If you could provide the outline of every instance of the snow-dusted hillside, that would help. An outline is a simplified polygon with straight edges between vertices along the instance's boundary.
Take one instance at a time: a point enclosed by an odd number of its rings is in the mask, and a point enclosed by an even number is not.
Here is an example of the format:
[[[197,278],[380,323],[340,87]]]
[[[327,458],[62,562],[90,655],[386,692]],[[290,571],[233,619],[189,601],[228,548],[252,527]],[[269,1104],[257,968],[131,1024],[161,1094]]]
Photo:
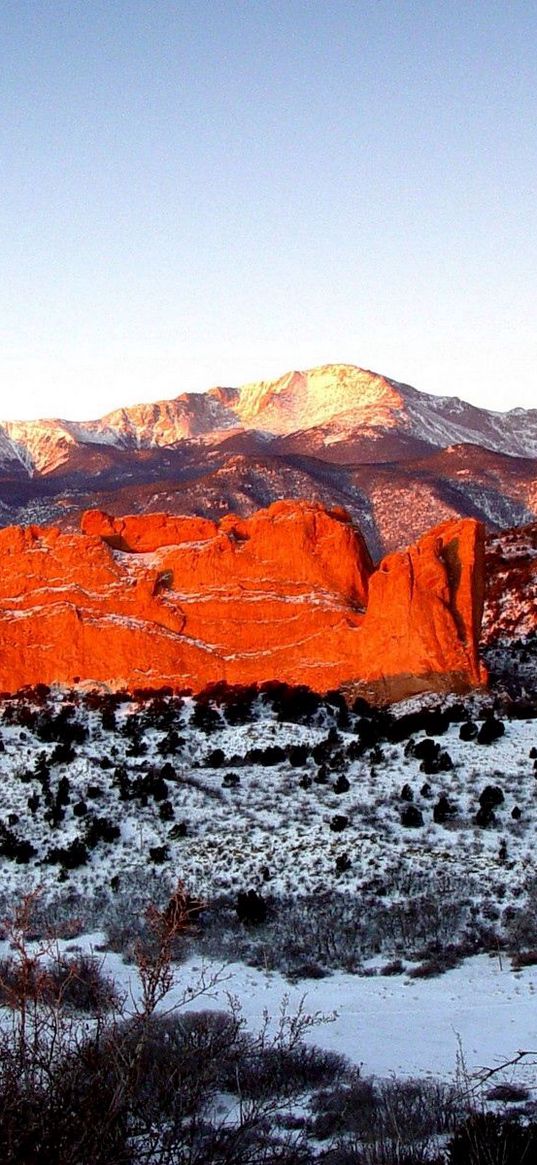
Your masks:
[[[506,643],[522,639],[537,632],[537,522],[521,528],[509,530],[489,539],[487,550],[487,601],[485,607],[483,630],[483,641],[490,645]]]
[[[346,714],[343,705],[310,704],[263,697],[233,699],[229,705],[158,698],[148,703],[66,695],[41,706],[25,699],[3,702],[1,721],[1,862],[4,888],[12,890],[42,881],[51,893],[68,884],[89,897],[111,886],[127,891],[131,880],[154,868],[170,886],[180,876],[193,893],[214,896],[252,888],[270,896],[369,895],[372,902],[412,897],[434,887],[454,890],[460,907],[471,917],[497,921],[536,874],[534,851],[537,720],[506,720],[504,734],[491,743],[477,743],[466,721],[473,715],[483,718],[494,697],[476,697],[453,709],[449,726],[443,719],[396,722],[381,715]],[[488,785],[495,789],[490,806],[484,791]]]

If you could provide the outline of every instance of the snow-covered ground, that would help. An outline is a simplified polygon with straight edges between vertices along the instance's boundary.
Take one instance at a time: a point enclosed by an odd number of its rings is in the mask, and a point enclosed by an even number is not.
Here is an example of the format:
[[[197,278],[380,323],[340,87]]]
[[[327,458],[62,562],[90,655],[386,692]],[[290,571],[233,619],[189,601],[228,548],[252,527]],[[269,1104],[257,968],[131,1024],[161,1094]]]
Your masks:
[[[338,972],[320,981],[307,981],[292,986],[277,972],[264,972],[241,963],[202,959],[196,953],[174,969],[174,985],[162,1006],[167,1011],[229,1010],[231,998],[238,1001],[248,1030],[255,1033],[262,1027],[267,1012],[276,1027],[283,1003],[289,1016],[302,1008],[307,1014],[318,1015],[321,1021],[305,1037],[318,1046],[342,1054],[366,1076],[433,1077],[460,1083],[464,1072],[470,1084],[482,1068],[494,1068],[512,1059],[521,1050],[533,1052],[525,1063],[499,1077],[534,1084],[537,1055],[537,965],[513,973],[508,960],[497,955],[478,955],[435,979],[412,979],[406,975],[386,976],[371,962],[367,975],[358,976]],[[97,932],[57,943],[61,955],[82,951],[97,955],[104,973],[113,979],[130,1012],[139,998],[140,988],[136,968],[111,951],[103,952],[106,936]],[[10,954],[6,943],[0,943],[0,958]],[[203,982],[207,989],[198,993]]]
[[[278,722],[270,706],[256,700],[250,723],[229,725],[218,707],[210,713],[211,725],[197,726],[195,702],[187,698],[164,726],[154,726],[154,713],[145,705],[120,704],[111,727],[98,711],[57,695],[53,715],[67,707],[89,735],[73,745],[72,759],[55,761],[54,753],[63,730],[50,742],[43,740],[44,711],[8,701],[0,710],[0,810],[4,833],[30,844],[35,851],[27,861],[2,859],[2,885],[9,891],[42,881],[49,890],[68,884],[87,895],[116,879],[116,889],[151,866],[172,884],[180,877],[194,894],[211,895],[253,887],[271,895],[321,893],[333,887],[351,893],[384,883],[384,892],[406,894],[427,884],[429,878],[463,879],[470,893],[504,903],[512,900],[535,874],[536,772],[530,752],[537,744],[537,720],[505,720],[505,734],[489,746],[459,739],[459,722],[435,738],[453,766],[432,774],[422,772],[422,761],[409,751],[407,739],[360,748],[360,718],[353,716],[343,729],[335,727],[337,714],[316,713],[309,724]],[[481,793],[488,784],[499,788],[503,797],[488,829],[475,823]],[[87,860],[73,868],[52,853],[77,841],[87,844]],[[119,828],[118,839],[87,842],[88,832],[95,817]],[[421,815],[424,824],[408,828],[401,823],[408,801],[400,796],[404,792]],[[443,794],[449,800],[450,814],[442,824],[434,821],[434,809]],[[254,750],[280,748],[273,764]],[[484,715],[470,700],[467,714]],[[336,861],[346,855],[346,870],[337,869]],[[411,735],[415,742],[427,738],[420,730]],[[335,817],[343,818],[339,832],[333,828]],[[306,748],[306,756],[296,754],[296,745]]]
[[[277,972],[267,973],[233,963],[226,968],[227,979],[216,990],[209,1006],[226,1006],[228,991],[239,998],[248,1027],[254,1031],[261,1025],[264,1008],[276,1017],[283,998],[288,995],[290,1012],[296,1011],[304,995],[306,1012],[328,1015],[336,1011],[335,1021],[315,1027],[308,1038],[320,1046],[343,1054],[362,1067],[363,1075],[435,1076],[453,1080],[458,1072],[461,1051],[469,1074],[484,1066],[493,1067],[512,1058],[520,1050],[537,1051],[537,966],[513,974],[508,962],[480,954],[436,979],[418,980],[402,976],[356,976],[339,973],[317,982],[310,981],[291,987]],[[178,993],[189,982],[195,982],[201,964],[194,958],[178,970]],[[218,966],[207,961],[203,966],[207,975]],[[192,1005],[197,1009],[201,1006],[199,1000]]]
[[[492,935],[535,883],[536,776],[537,720],[503,720],[505,733],[488,746],[460,738],[461,721],[473,719],[480,726],[495,697],[471,697],[446,730],[427,737],[422,723],[398,742],[372,717],[352,713],[348,721],[336,704],[309,713],[306,724],[280,719],[267,699],[256,698],[244,723],[229,723],[229,712],[215,704],[123,701],[114,708],[90,697],[56,692],[41,706],[34,700],[7,700],[0,706],[0,811],[1,887],[5,903],[40,882],[46,899],[117,901],[118,894],[139,904],[139,886],[149,870],[165,892],[180,878],[194,895],[227,895],[231,904],[239,891],[254,888],[269,900],[315,901],[317,896],[335,894],[341,899],[400,906],[403,940],[408,909],[429,886],[439,899],[438,916],[458,892],[472,913],[490,921]],[[403,949],[395,936],[392,952],[380,943],[377,957],[363,950],[356,961],[360,974],[346,973],[335,959],[332,974],[291,983],[277,971],[240,963],[232,949],[219,986],[190,1006],[227,1008],[230,994],[239,998],[249,1029],[259,1028],[265,1009],[276,1016],[285,995],[292,1013],[306,994],[306,1011],[337,1015],[309,1033],[314,1043],[343,1053],[366,1074],[454,1078],[462,1052],[468,1072],[512,1058],[520,1049],[537,1049],[537,966],[513,970],[508,952],[481,954],[434,978],[411,977],[417,953]],[[179,966],[171,1003],[197,984],[203,959],[208,978],[223,961],[203,939],[203,923],[186,962]],[[409,741],[435,740],[451,761],[426,774]],[[100,957],[121,988],[136,994],[136,971],[109,949]],[[475,822],[486,785],[502,793],[485,828]],[[108,946],[105,937],[93,933],[65,942],[67,949]],[[73,723],[79,730],[69,753],[55,751]],[[434,810],[444,794],[452,812],[443,822],[434,821]],[[400,974],[383,974],[390,954],[403,958]],[[402,823],[409,805],[423,821],[411,828]],[[443,922],[440,945],[450,942],[449,920]],[[333,830],[334,818],[344,818],[343,829]],[[80,859],[70,860],[77,840]]]

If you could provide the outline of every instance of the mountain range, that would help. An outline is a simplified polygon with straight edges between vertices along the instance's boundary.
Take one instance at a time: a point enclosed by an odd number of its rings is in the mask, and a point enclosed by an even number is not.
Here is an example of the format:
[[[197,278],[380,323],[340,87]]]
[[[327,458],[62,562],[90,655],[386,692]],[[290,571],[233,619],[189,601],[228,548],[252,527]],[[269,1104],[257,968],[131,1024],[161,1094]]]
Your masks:
[[[362,528],[374,557],[419,537],[435,523],[461,516],[482,519],[491,531],[531,522],[537,515],[537,410],[516,409],[503,413],[478,408],[458,398],[435,396],[354,365],[330,364],[304,372],[292,371],[276,380],[181,394],[174,399],[117,410],[97,420],[84,422],[51,419],[0,423],[0,525],[54,522],[75,529],[81,511],[93,505],[115,513],[164,511],[218,518],[230,511],[245,516],[279,498],[302,498],[345,507]]]

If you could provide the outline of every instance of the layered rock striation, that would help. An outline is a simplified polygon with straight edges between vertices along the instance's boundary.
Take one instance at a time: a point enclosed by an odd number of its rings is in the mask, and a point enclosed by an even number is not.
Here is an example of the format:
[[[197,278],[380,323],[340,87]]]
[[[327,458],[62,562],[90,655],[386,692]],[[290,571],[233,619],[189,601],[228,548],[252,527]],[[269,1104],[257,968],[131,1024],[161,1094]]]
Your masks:
[[[11,692],[27,684],[91,682],[130,687],[171,685],[196,691],[220,680],[235,684],[280,680],[322,691],[355,682],[371,695],[388,701],[424,690],[463,691],[484,681],[477,650],[483,603],[483,529],[475,520],[457,520],[440,525],[411,547],[386,557],[375,570],[362,536],[344,511],[309,503],[278,502],[246,519],[229,515],[220,521],[162,514],[114,518],[98,510],[85,513],[78,533],[65,533],[56,528],[10,527],[0,531],[0,689]]]

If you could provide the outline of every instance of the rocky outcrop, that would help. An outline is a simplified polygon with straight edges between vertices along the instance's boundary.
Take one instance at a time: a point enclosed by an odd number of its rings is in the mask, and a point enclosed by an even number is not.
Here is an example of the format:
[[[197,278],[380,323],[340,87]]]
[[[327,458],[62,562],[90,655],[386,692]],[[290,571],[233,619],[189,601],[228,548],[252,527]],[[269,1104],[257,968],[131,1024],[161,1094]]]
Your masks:
[[[484,536],[482,526],[473,520],[458,520],[442,524],[425,535],[416,545],[385,557],[370,579],[368,607],[363,621],[356,660],[358,677],[373,698],[398,699],[427,689],[461,691],[485,682],[486,674],[479,660],[479,637],[484,601]]]
[[[310,503],[278,502],[246,519],[228,515],[218,524],[203,518],[150,515],[115,518],[96,510],[83,515],[81,533],[64,533],[55,528],[11,527],[0,531],[0,688],[7,691],[38,682],[103,682],[111,685],[202,689],[209,682],[252,683],[274,679],[305,684],[320,691],[356,681],[384,700],[423,690],[465,690],[483,681],[477,648],[483,598],[483,531],[475,520],[449,522],[426,535],[417,545],[389,556],[374,570],[364,539],[343,510],[330,510]]]
[[[481,641],[487,646],[510,643],[537,636],[537,522],[525,526],[504,531],[499,535],[488,537],[486,552],[486,601]]]

